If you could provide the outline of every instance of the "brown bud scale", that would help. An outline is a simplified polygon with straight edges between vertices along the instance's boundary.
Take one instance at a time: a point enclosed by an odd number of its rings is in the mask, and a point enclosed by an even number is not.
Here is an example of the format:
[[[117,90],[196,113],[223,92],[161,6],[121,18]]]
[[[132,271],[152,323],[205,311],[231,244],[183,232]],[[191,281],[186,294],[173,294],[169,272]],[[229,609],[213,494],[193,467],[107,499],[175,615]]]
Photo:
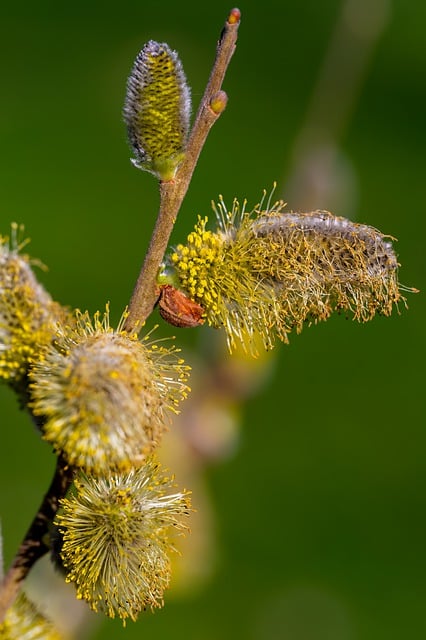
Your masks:
[[[160,296],[158,302],[159,311],[162,318],[171,325],[182,328],[195,327],[204,324],[204,310],[202,306],[190,299],[182,292],[171,285],[160,285]]]

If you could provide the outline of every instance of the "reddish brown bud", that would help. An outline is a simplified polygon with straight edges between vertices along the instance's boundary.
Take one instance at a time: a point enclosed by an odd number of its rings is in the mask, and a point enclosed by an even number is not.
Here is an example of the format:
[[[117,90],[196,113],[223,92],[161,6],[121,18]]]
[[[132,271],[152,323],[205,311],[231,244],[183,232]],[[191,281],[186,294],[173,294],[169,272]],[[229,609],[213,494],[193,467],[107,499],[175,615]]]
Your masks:
[[[230,13],[227,20],[228,24],[235,24],[240,22],[241,16],[241,11],[237,8],[233,8],[230,12]]]
[[[212,97],[210,101],[210,108],[216,115],[220,115],[225,109],[228,101],[228,97],[225,91],[221,90],[216,93]]]
[[[204,323],[204,311],[203,307],[189,298],[183,293],[171,285],[160,285],[160,295],[158,303],[160,315],[167,322],[172,325],[177,327],[186,328],[198,326]]]

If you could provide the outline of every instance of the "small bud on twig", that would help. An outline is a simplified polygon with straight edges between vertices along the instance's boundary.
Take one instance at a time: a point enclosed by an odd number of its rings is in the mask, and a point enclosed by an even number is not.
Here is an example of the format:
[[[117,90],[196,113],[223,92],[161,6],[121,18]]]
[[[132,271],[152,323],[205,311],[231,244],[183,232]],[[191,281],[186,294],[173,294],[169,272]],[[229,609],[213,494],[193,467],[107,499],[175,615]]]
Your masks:
[[[211,98],[210,103],[210,107],[214,113],[218,115],[222,113],[225,109],[227,105],[228,99],[226,92],[222,90],[218,92]]]
[[[241,11],[237,8],[233,8],[230,12],[230,13],[227,20],[228,24],[236,24],[240,22],[241,16]]]

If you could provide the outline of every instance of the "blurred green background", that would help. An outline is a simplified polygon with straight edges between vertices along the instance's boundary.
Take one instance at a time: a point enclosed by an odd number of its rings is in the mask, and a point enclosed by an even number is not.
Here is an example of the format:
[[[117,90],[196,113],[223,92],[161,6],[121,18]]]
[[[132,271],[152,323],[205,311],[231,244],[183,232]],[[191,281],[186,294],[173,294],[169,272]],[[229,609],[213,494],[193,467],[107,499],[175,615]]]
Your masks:
[[[426,83],[426,4],[421,0],[322,1],[286,2],[242,0],[240,38],[224,86],[229,96],[229,106],[210,134],[175,229],[173,241],[183,240],[198,214],[210,214],[210,201],[222,193],[228,203],[236,195],[254,205],[276,179],[278,192],[296,210],[308,203],[374,226],[398,238],[401,282],[423,290],[419,295],[407,294],[410,310],[362,326],[338,317],[293,337],[289,346],[279,345],[270,382],[245,405],[238,447],[223,460],[208,464],[203,472],[215,514],[212,528],[216,549],[209,579],[166,594],[166,607],[153,615],[148,612],[124,630],[118,621],[107,621],[93,633],[93,638],[149,638],[281,640],[393,640],[426,637],[426,482],[424,290]],[[155,180],[131,167],[121,114],[126,78],[138,49],[150,38],[166,42],[179,51],[197,106],[210,70],[217,38],[230,6],[224,3],[164,2],[23,2],[3,6],[0,24],[2,97],[0,103],[0,233],[8,233],[11,221],[24,222],[31,241],[30,252],[50,267],[40,278],[58,301],[93,312],[110,301],[115,321],[128,301],[154,221],[158,198]],[[5,560],[8,565],[49,481],[54,462],[48,446],[41,442],[7,388],[0,389],[1,415],[0,512],[5,543]],[[178,339],[187,351],[203,347],[205,330],[179,332]],[[330,74],[317,82],[332,43]]]

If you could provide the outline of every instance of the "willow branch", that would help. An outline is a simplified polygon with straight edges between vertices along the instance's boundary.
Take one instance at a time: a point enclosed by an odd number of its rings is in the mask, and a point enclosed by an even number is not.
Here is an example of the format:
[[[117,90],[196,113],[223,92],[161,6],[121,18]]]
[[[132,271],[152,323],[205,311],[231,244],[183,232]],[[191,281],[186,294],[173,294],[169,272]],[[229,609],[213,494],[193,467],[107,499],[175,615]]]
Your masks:
[[[48,529],[58,509],[60,498],[64,496],[72,481],[71,471],[64,463],[62,459],[58,458],[56,469],[50,486],[36,515],[21,544],[10,568],[0,584],[0,625],[9,608],[13,603],[25,578],[36,561],[50,550],[45,540]]]
[[[218,42],[215,61],[191,133],[185,152],[185,158],[179,167],[173,180],[168,182],[160,182],[160,208],[151,241],[128,308],[128,314],[124,328],[128,331],[140,328],[153,309],[158,297],[156,282],[157,274],[167,248],[170,236],[183,200],[188,189],[199,156],[211,128],[225,108],[227,99],[221,88],[225,74],[235,49],[240,19],[239,9],[233,9],[229,15]]]

